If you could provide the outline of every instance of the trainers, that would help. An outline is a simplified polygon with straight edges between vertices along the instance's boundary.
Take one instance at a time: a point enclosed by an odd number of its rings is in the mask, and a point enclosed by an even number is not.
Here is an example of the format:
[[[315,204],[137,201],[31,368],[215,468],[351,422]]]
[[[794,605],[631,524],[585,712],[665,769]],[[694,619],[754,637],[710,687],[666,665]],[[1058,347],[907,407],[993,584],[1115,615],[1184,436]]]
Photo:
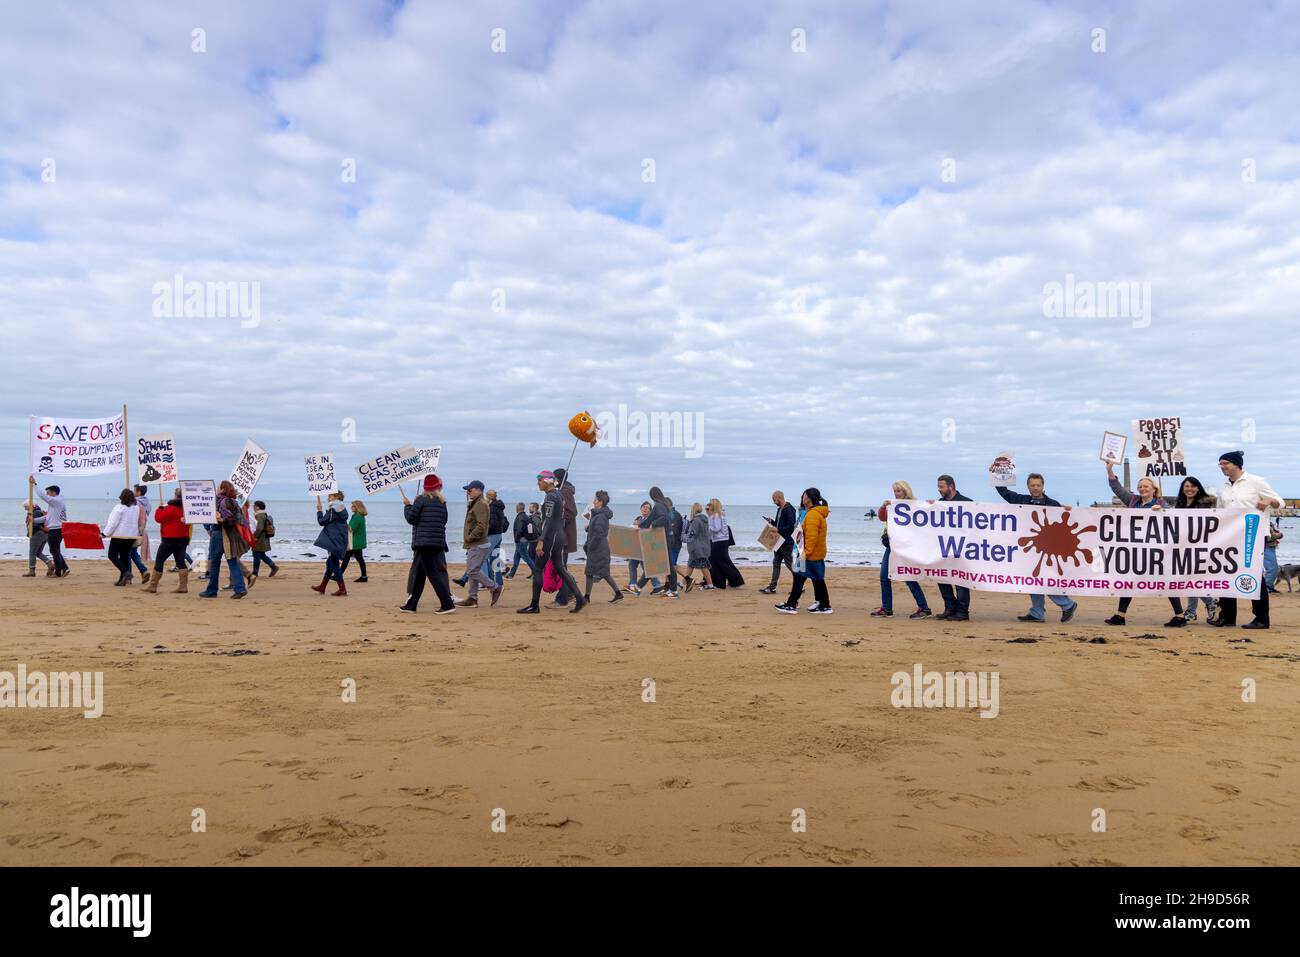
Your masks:
[[[409,605],[409,602],[398,607],[399,612],[413,613],[417,613],[417,608]]]
[[[829,606],[821,606],[819,605],[810,609],[810,613],[813,614],[828,615],[833,614],[833,608]]]
[[[664,592],[664,587],[660,586],[652,589],[651,596],[660,595]]]
[[[924,619],[932,616],[932,611],[928,608],[919,608],[908,617],[911,619]]]
[[[1122,626],[1126,623],[1124,615],[1115,614],[1104,621],[1105,624],[1115,626]]]
[[[661,596],[670,599],[680,599],[680,596],[679,592],[673,591],[665,591]]]
[[[1061,623],[1067,623],[1072,619],[1079,606],[1077,602],[1074,602],[1070,607],[1062,611],[1061,618]]]
[[[540,610],[538,606],[534,604],[530,604],[530,605],[517,610],[517,614],[539,614]]]
[[[777,611],[786,614],[797,614],[798,609],[797,605],[793,605],[786,602],[774,606]]]
[[[1177,628],[1186,627],[1187,623],[1186,619],[1180,615],[1174,615],[1170,620],[1165,623],[1164,627],[1170,627]]]
[[[1194,610],[1190,610],[1185,613],[1184,617],[1187,622],[1195,622],[1197,619],[1197,614]]]
[[[888,610],[881,606],[870,613],[870,617],[892,617],[893,614],[892,610]]]
[[[491,598],[490,603],[490,607],[495,606],[498,602],[503,592],[503,586],[499,586],[490,592]]]
[[[1043,623],[1045,619],[1041,619],[1029,614],[1017,616],[1017,621],[1032,623]]]
[[[434,615],[445,615],[453,613],[456,611],[454,604],[451,607],[439,608],[434,611]]]
[[[758,590],[760,594],[774,594],[776,590],[775,586],[769,586]]]
[[[456,607],[462,607],[473,608],[478,606],[478,602],[476,598],[469,598],[467,597],[454,603]]]
[[[630,583],[624,587],[624,591],[639,596],[641,592],[640,588],[633,583]]]

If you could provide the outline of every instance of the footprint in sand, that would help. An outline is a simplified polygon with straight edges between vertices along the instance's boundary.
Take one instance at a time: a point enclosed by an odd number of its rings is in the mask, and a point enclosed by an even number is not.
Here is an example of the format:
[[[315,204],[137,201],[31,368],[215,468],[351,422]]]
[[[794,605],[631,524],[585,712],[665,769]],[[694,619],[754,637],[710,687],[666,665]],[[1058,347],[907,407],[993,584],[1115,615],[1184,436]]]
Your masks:
[[[1212,842],[1219,839],[1217,834],[1210,828],[1202,824],[1192,824],[1184,827],[1179,830],[1180,836],[1194,843],[1200,844]]]
[[[1145,786],[1146,782],[1136,780],[1130,777],[1108,775],[1100,778],[1082,779],[1073,787],[1080,790],[1100,792],[1110,792],[1135,789]]]

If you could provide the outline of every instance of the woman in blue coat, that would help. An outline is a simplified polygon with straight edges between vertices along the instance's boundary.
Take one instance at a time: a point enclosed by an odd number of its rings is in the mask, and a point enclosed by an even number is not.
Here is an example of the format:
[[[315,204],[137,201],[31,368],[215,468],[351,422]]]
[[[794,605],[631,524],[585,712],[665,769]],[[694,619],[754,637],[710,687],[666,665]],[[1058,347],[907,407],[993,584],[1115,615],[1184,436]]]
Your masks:
[[[330,580],[335,580],[338,586],[334,596],[343,596],[347,594],[342,571],[342,562],[348,550],[348,513],[342,490],[330,493],[328,508],[322,510],[321,499],[317,496],[317,520],[322,529],[313,545],[326,551],[327,555],[324,577],[319,585],[311,587],[320,594],[324,594]]]

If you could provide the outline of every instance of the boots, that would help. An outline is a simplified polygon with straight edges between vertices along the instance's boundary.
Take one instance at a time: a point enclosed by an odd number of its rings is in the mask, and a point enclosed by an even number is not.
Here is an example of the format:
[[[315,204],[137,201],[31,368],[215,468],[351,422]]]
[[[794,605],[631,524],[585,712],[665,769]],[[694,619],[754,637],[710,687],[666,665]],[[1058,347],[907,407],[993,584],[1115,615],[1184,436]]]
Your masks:
[[[36,573],[34,568],[30,568],[28,572],[24,573],[22,577],[36,577]]]
[[[181,569],[177,571],[178,577],[178,587],[172,591],[173,594],[187,594],[188,590],[187,586],[190,573],[189,569]]]
[[[324,595],[328,584],[330,580],[330,576],[326,574],[319,585],[315,586],[311,586],[312,590]]]
[[[159,571],[155,571],[150,574],[147,586],[142,590],[152,594],[156,594],[158,590],[158,586],[161,580],[162,575]]]
[[[337,590],[331,595],[335,597],[346,596],[347,594],[346,585],[341,578],[337,583]]]

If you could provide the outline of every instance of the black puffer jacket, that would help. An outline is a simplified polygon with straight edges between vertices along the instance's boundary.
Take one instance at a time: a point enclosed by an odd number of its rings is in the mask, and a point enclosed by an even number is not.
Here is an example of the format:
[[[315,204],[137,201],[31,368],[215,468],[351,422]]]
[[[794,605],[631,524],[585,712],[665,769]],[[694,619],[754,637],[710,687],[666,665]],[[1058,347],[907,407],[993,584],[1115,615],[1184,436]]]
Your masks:
[[[504,534],[510,530],[511,525],[510,521],[506,516],[506,503],[500,499],[496,499],[489,504],[489,534]]]
[[[411,548],[435,548],[443,551],[447,551],[446,530],[448,511],[446,503],[428,494],[422,494],[404,508],[405,520],[413,527]]]

